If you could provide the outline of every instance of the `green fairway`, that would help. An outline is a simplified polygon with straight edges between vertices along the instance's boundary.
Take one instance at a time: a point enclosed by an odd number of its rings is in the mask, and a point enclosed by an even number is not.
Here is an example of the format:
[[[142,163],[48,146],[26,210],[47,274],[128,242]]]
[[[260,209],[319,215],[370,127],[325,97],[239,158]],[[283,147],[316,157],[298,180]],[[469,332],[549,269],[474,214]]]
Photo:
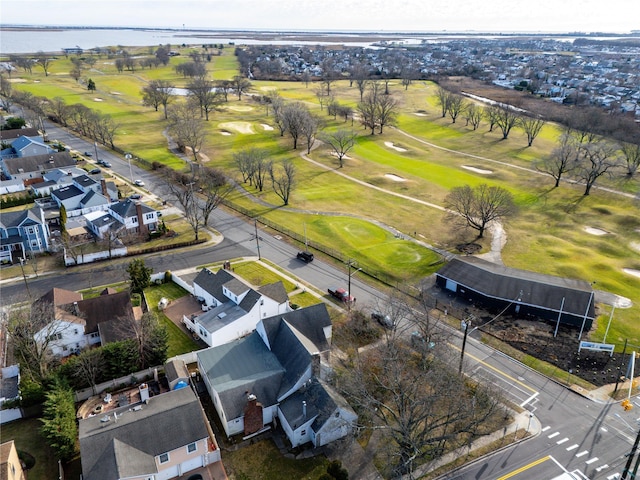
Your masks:
[[[635,320],[640,313],[640,277],[627,272],[639,271],[640,224],[635,196],[640,189],[639,178],[601,177],[596,184],[631,194],[627,197],[595,188],[589,197],[583,197],[583,187],[564,183],[554,190],[553,179],[532,169],[533,163],[551,154],[561,128],[548,122],[530,148],[522,131],[516,127],[505,141],[497,129],[489,133],[486,120],[476,132],[460,117],[454,125],[449,117],[443,117],[435,99],[436,88],[432,82],[414,82],[406,91],[397,80],[389,85],[399,105],[396,128],[386,127],[383,135],[372,135],[358,124],[329,117],[316,98],[317,83],[253,81],[250,95],[244,95],[241,101],[231,94],[227,103],[211,114],[202,151],[203,164],[224,169],[228,175],[240,181],[233,154],[243,148],[265,148],[276,165],[286,159],[293,161],[296,169],[296,184],[286,209],[268,182],[263,192],[245,183],[246,195],[236,191],[228,200],[253,215],[302,236],[305,228],[309,241],[335,252],[340,259],[353,258],[367,271],[388,273],[393,281],[416,283],[439,267],[440,256],[427,248],[426,244],[453,251],[457,244],[476,240],[485,252],[490,248],[491,237],[477,240],[474,233],[452,229],[452,223],[442,208],[446,196],[452,187],[485,183],[506,188],[513,194],[519,209],[517,215],[504,222],[507,240],[501,256],[508,266],[596,282],[596,287],[632,299],[633,307],[616,310],[608,339],[620,345],[627,339],[640,342],[640,327]],[[162,113],[141,105],[140,91],[149,80],[162,78],[182,87],[190,81],[175,72],[175,65],[189,60],[189,51],[199,51],[199,47],[186,48],[166,66],[118,73],[111,58],[99,57],[91,70],[82,75],[95,81],[98,91],[92,92],[69,76],[70,60],[57,59],[48,78],[38,69],[31,74],[13,73],[13,88],[49,98],[59,97],[69,104],[79,103],[111,116],[119,126],[115,140],[117,146],[151,162],[156,161],[181,170],[188,165],[169,150],[164,134],[167,124]],[[276,89],[285,101],[303,101],[324,123],[326,129],[353,129],[358,135],[356,146],[349,151],[342,169],[327,147],[318,142],[308,158],[300,155],[307,149],[293,150],[290,137],[281,137],[268,110],[254,99]],[[237,60],[231,47],[225,46],[220,56],[214,54],[205,65],[213,79],[231,79],[237,72]],[[336,101],[355,108],[361,95],[343,79],[331,85]],[[592,339],[603,338],[606,321],[597,321]],[[142,56],[149,49],[137,49]],[[605,232],[596,236],[593,229]]]

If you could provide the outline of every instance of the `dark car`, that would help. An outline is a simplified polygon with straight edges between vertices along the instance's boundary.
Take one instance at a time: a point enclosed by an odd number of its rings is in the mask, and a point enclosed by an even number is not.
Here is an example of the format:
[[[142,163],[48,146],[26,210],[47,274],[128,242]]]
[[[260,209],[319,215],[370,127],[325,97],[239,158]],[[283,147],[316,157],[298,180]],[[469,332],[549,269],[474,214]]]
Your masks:
[[[108,161],[102,160],[99,162],[103,167],[110,168],[112,166]]]
[[[305,262],[305,263],[309,263],[313,261],[314,257],[313,253],[306,251],[300,251],[302,252],[298,252],[297,257],[299,259]]]
[[[101,173],[101,170],[99,168],[95,168],[91,170],[88,172],[91,174],[97,174]]]
[[[85,150],[84,155],[88,157],[92,157],[92,153],[87,151],[86,152]]]
[[[389,315],[384,314],[381,312],[377,311],[373,311],[371,314],[371,318],[375,320],[379,323],[386,328],[394,328],[395,324],[394,322]]]
[[[132,199],[137,200],[142,198],[142,195],[137,193],[135,194],[133,194],[128,198]]]

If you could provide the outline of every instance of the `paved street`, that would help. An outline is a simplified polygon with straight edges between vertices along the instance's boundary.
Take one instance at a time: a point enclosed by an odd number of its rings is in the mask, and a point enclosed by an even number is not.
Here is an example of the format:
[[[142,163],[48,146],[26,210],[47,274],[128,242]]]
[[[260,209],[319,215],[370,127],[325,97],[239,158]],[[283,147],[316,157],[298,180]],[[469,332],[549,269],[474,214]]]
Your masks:
[[[491,384],[509,401],[533,414],[532,421],[539,434],[532,438],[442,477],[448,479],[574,479],[611,480],[619,478],[638,429],[640,403],[631,411],[625,412],[618,403],[599,403],[559,385],[525,366],[479,342],[471,335],[467,343],[464,370],[467,375]],[[220,244],[144,256],[145,262],[156,271],[179,271],[205,264],[258,254],[254,224],[218,208],[211,216],[210,226],[225,236]],[[347,287],[347,268],[337,268],[318,259],[307,265],[294,257],[298,251],[279,238],[258,231],[260,255],[324,292],[330,286]],[[54,286],[73,290],[125,280],[127,275],[124,266],[131,260],[122,259],[98,264],[71,268],[54,275],[43,275],[28,282],[33,295],[41,295]],[[383,294],[359,280],[359,273],[351,276],[352,293],[358,300],[358,306],[373,307]],[[92,150],[93,144],[73,137],[53,126],[47,126],[50,138],[59,139],[79,151]],[[112,170],[126,179],[130,176],[128,163],[107,151],[100,150],[99,156],[113,164]],[[150,191],[160,188],[152,173],[132,167],[133,178],[142,178]],[[21,281],[2,284],[2,298],[11,298],[24,292]],[[453,348],[460,349],[462,337],[459,332],[454,338]]]

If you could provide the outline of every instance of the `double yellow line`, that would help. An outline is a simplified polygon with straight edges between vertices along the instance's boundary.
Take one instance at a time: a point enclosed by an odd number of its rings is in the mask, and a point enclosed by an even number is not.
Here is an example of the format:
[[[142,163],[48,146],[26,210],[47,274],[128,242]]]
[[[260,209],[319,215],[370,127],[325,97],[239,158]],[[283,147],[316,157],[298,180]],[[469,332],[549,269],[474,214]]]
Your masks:
[[[518,469],[513,471],[506,475],[498,478],[497,480],[505,480],[515,476],[523,472],[550,459],[552,457],[548,456],[545,456],[533,462]]]

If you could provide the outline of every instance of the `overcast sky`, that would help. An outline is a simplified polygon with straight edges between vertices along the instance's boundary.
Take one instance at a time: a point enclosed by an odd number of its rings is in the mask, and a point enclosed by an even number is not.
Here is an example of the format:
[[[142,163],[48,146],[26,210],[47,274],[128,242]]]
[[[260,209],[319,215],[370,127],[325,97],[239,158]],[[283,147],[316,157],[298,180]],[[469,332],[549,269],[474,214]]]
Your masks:
[[[515,31],[552,32],[594,31],[628,33],[634,29],[640,30],[640,18],[637,14],[638,0],[542,0],[526,1],[504,0],[197,0],[0,0],[0,17],[2,24],[41,25],[142,26],[180,28],[243,29],[305,30],[428,31],[466,31],[511,32]]]

